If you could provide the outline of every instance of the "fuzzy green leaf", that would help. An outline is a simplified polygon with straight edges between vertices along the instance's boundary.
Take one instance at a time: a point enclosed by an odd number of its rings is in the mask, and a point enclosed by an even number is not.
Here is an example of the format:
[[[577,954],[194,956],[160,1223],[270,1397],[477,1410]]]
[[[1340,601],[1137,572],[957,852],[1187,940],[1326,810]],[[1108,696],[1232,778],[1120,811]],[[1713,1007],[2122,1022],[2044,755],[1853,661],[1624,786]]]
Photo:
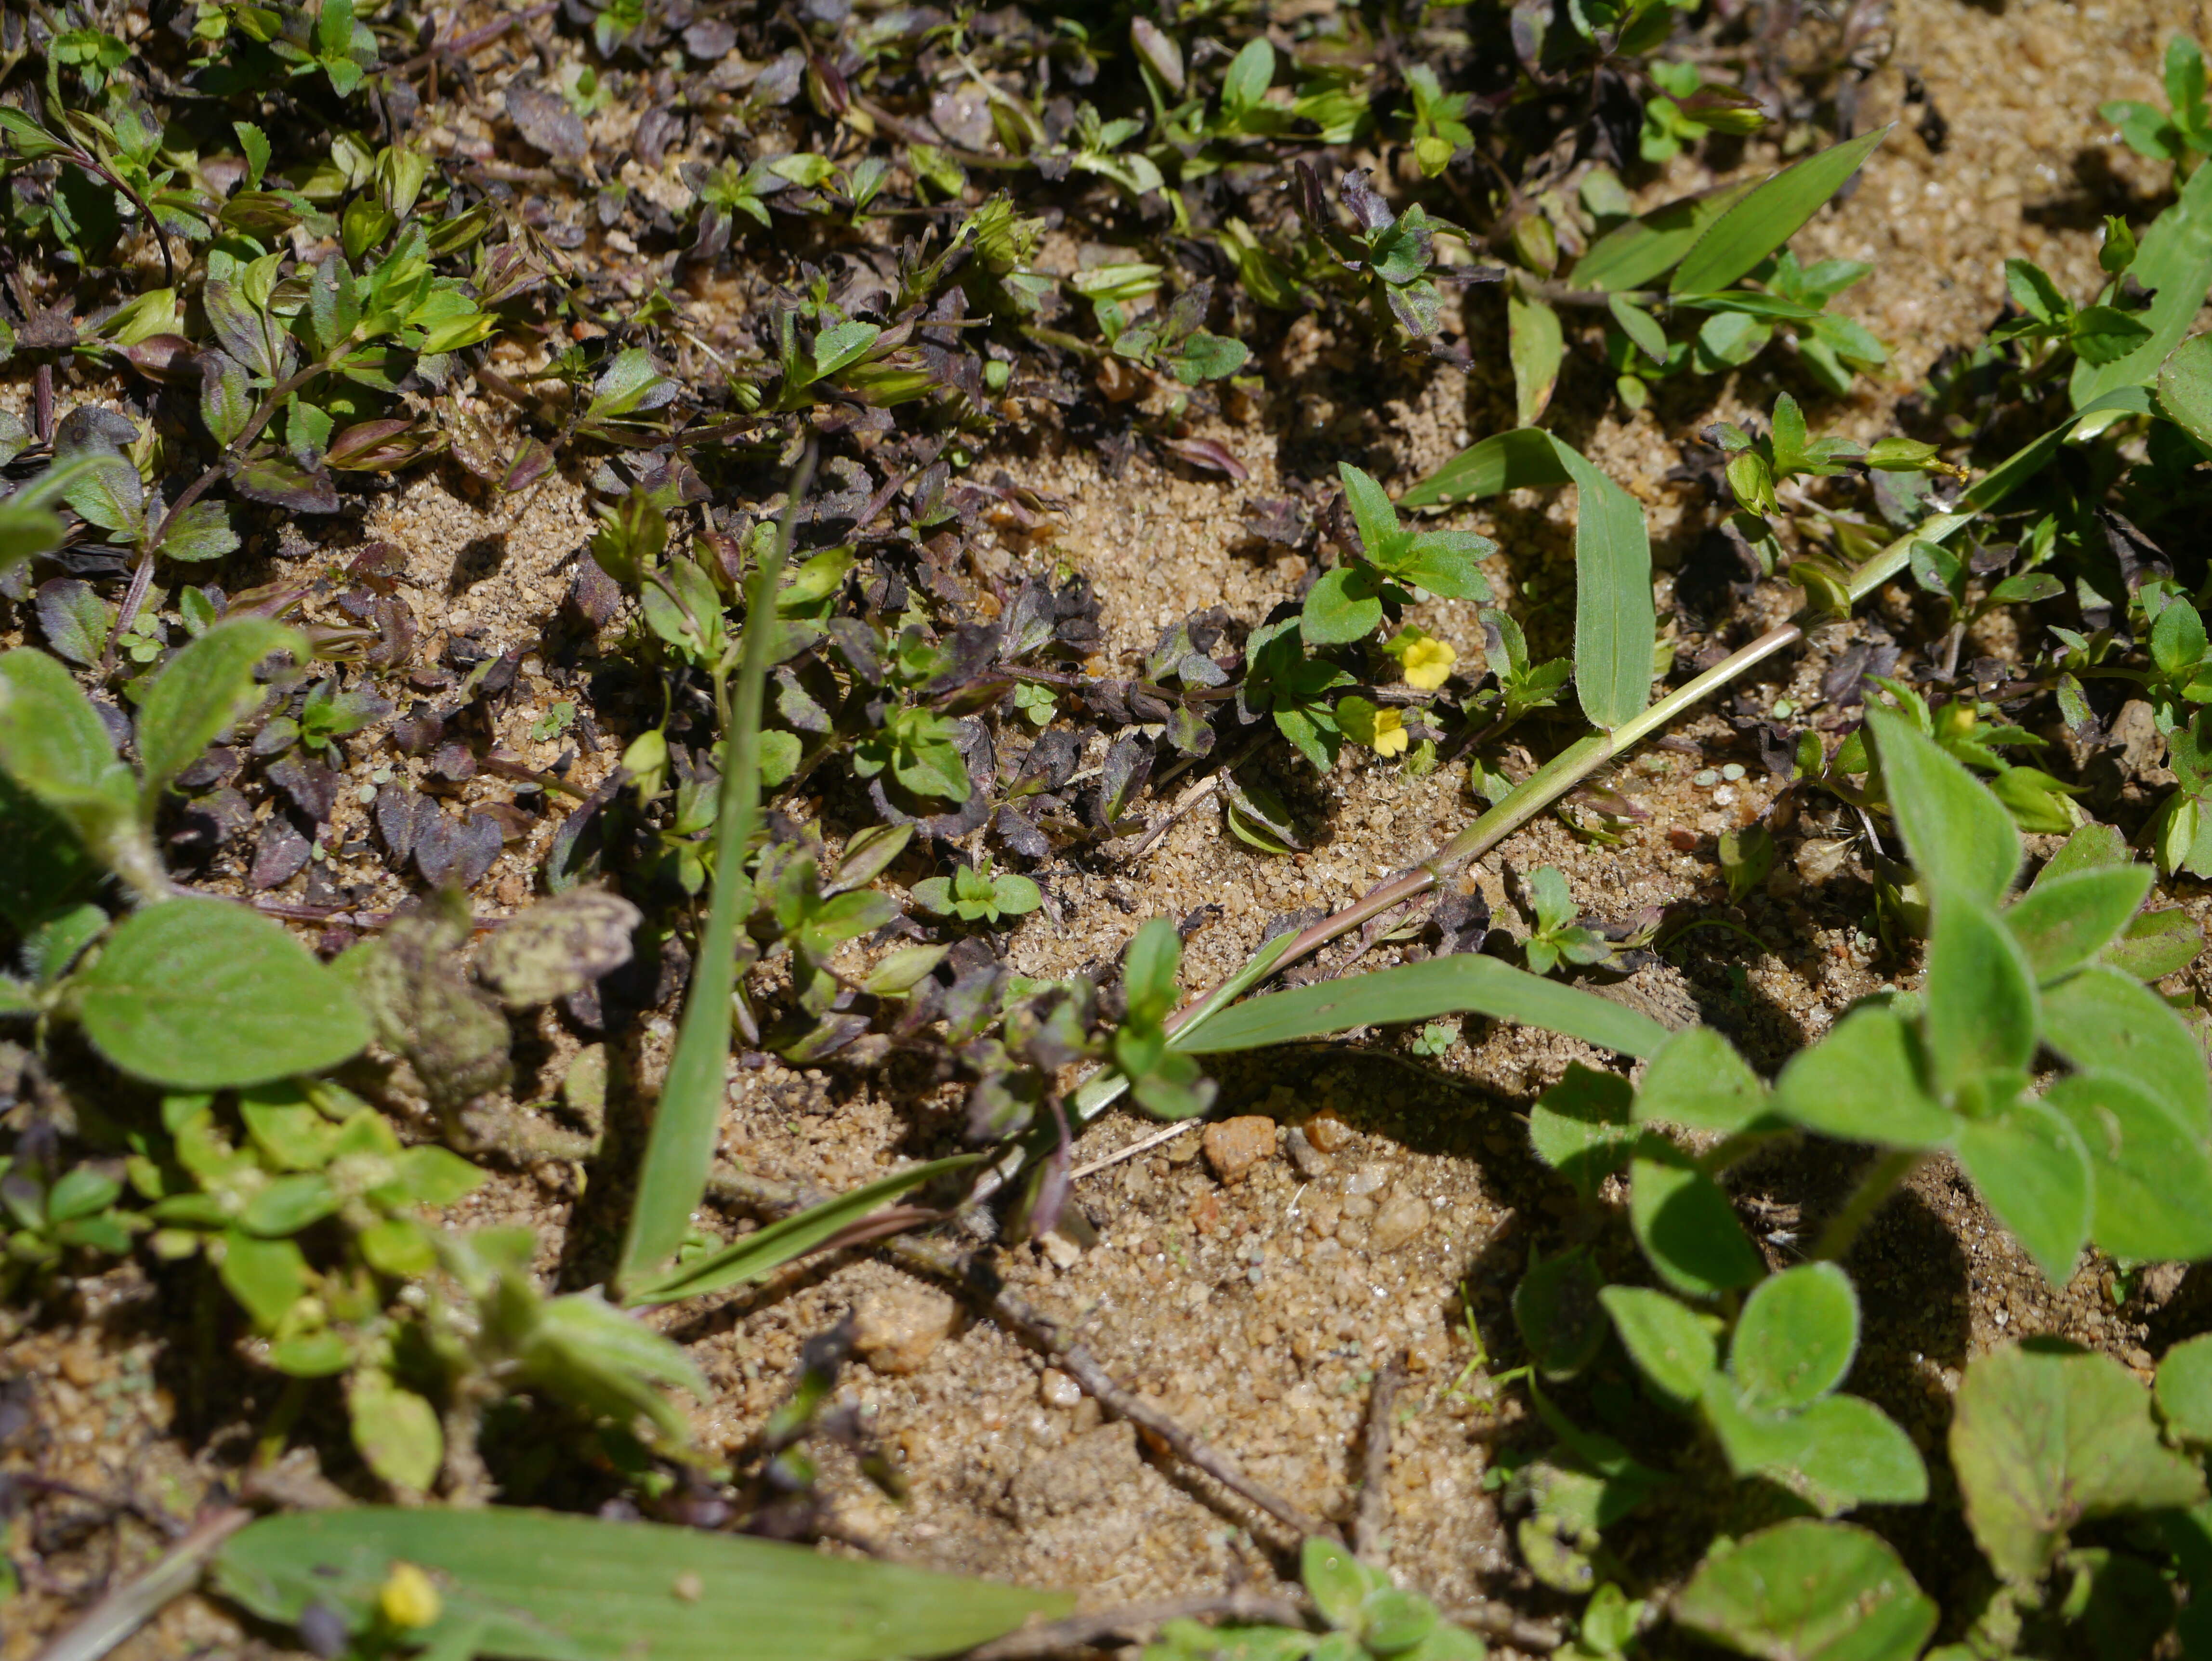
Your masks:
[[[2118,936],[2147,897],[2154,878],[2150,867],[2137,865],[2109,865],[2051,878],[2046,869],[2027,894],[2002,914],[2002,922],[2026,956],[2038,979],[2047,983],[2084,964]]]
[[[1754,1283],[1766,1272],[1765,1263],[1741,1226],[1725,1193],[1681,1151],[1662,1137],[1649,1135],[1631,1164],[1631,1223],[1638,1242],[1663,1281],[1686,1296],[1708,1298]]]
[[[2040,1579],[2077,1522],[2096,1516],[2191,1505],[2205,1495],[2204,1478],[2194,1463],[2163,1445],[2151,1415],[2149,1395],[2114,1359],[2039,1340],[2035,1346],[1998,1349],[1975,1360],[1958,1392],[1948,1444],[1971,1529],[1997,1573],[2010,1583],[2027,1585]]]
[[[2091,1228],[2093,1202],[2091,1169],[2082,1140],[2065,1116],[2042,1101],[2021,1098],[2000,1113],[1960,1120],[1954,1153],[1990,1209],[2014,1236],[2055,1287],[2069,1280]]]
[[[1840,1140],[1868,1141],[1904,1149],[1947,1145],[1957,1129],[1957,1121],[1931,1093],[1923,1078],[1917,1035],[1905,1020],[1887,1007],[1872,1006],[1849,1013],[1822,1042],[1795,1056],[1778,1079],[1774,1099],[1778,1111],[1792,1123]]]
[[[1804,1408],[1840,1385],[1855,1355],[1859,1328],[1858,1304],[1849,1278],[1832,1262],[1804,1264],[1762,1281],[1746,1299],[1731,1344],[1728,1365],[1743,1406],[1753,1411]]]
[[[2212,1084],[2202,1051],[2181,1019],[2157,994],[2116,969],[2094,965],[2052,989],[2043,999],[2044,1040],[2076,1068],[2126,1080],[2158,1104],[2192,1137],[2212,1137]]]
[[[216,624],[184,648],[156,673],[139,711],[137,729],[143,772],[142,793],[149,812],[175,776],[198,758],[221,731],[249,712],[263,694],[252,674],[258,665],[276,652],[289,652],[303,663],[309,658],[307,640],[298,631],[262,618],[243,617]]]
[[[1612,1286],[1601,1293],[1601,1300],[1640,1373],[1660,1396],[1675,1408],[1686,1410],[1700,1399],[1717,1369],[1717,1349],[1711,1331],[1695,1312],[1671,1296],[1646,1288]]]
[[[1674,1618],[1685,1629],[1758,1661],[1913,1661],[1934,1631],[1940,1611],[1923,1593],[1891,1546],[1866,1530],[1838,1523],[1794,1518],[1754,1535],[1705,1559],[1674,1602]]]
[[[1639,1135],[1630,1117],[1632,1092],[1627,1080],[1616,1074],[1595,1071],[1571,1062],[1563,1080],[1540,1095],[1528,1116],[1531,1147],[1540,1160],[1565,1177],[1586,1200],[1595,1199],[1605,1178],[1625,1165]]]
[[[181,1090],[217,1090],[324,1070],[356,1055],[369,1040],[368,1022],[347,987],[278,924],[239,904],[208,898],[179,898],[137,912],[116,928],[95,964],[80,977],[80,1017],[91,1040],[116,1066],[149,1081]]]
[[[2022,951],[1988,909],[1955,897],[1937,904],[1930,940],[1925,996],[1928,1047],[1938,1089],[1948,1095],[1986,1075],[2021,1074],[2033,1056],[2039,1024],[2033,977]]]
[[[1932,902],[1939,912],[1948,897],[1992,906],[2003,897],[2019,868],[2021,846],[2009,813],[1971,774],[1902,715],[1876,706],[1867,712],[1888,798],[1916,871],[1928,886]]]
[[[2045,1098],[2074,1126],[2089,1155],[2094,1186],[2093,1237],[2100,1247],[2119,1258],[2138,1261],[2191,1261],[2212,1256],[2212,1154],[2201,1140],[2187,1134],[2169,1110],[2126,1080],[2091,1073],[2074,1074],[2054,1084]]]
[[[1638,1122],[1658,1122],[1728,1133],[1741,1130],[1765,1115],[1769,1108],[1766,1087],[1725,1037],[1711,1028],[1696,1025],[1674,1035],[1653,1058],[1636,1098],[1634,1116]]]
[[[1864,1504],[1911,1504],[1927,1498],[1926,1470],[1911,1439],[1875,1404],[1850,1396],[1826,1396],[1800,1412],[1758,1414],[1743,1408],[1723,1384],[1707,1390],[1705,1414],[1737,1475],[1761,1475],[1787,1488],[1827,1516]]]
[[[2212,1445],[2212,1334],[2202,1334],[2174,1345],[2160,1361],[2155,1378],[2154,1396],[2160,1415],[2170,1430],[2186,1441],[2201,1446]]]

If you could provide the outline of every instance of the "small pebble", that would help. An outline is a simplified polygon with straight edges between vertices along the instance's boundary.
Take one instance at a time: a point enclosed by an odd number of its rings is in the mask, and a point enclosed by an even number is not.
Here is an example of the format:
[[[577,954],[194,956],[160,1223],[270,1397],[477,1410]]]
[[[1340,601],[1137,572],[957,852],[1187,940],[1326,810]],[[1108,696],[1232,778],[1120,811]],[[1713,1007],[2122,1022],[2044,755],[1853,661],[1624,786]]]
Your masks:
[[[1225,1184],[1239,1182],[1252,1168],[1275,1151],[1275,1123],[1265,1116],[1249,1115],[1233,1117],[1208,1125],[1203,1135],[1203,1150],[1206,1161],[1218,1179]]]
[[[1302,1178],[1311,1180],[1324,1175],[1332,1166],[1328,1156],[1316,1148],[1302,1129],[1293,1127],[1285,1136],[1285,1149]]]
[[[1795,706],[1793,702],[1786,697],[1775,701],[1771,713],[1778,719],[1786,718],[1795,713]]]
[[[1699,788],[1710,788],[1718,782],[1719,775],[1714,769],[1702,769],[1692,774],[1692,783]]]
[[[1039,1242],[1040,1248],[1045,1256],[1057,1268],[1064,1271],[1073,1267],[1081,1256],[1081,1247],[1056,1230],[1043,1235]]]
[[[1334,1114],[1325,1111],[1310,1117],[1303,1127],[1304,1136],[1312,1147],[1322,1153],[1334,1153],[1348,1144],[1353,1135],[1352,1129]]]
[[[1345,1189],[1348,1195],[1359,1196],[1372,1194],[1383,1186],[1388,1180],[1388,1174],[1380,1165],[1370,1165],[1362,1167],[1346,1182]]]
[[[1418,1197],[1401,1196],[1392,1199],[1377,1214],[1370,1233],[1370,1250],[1378,1254],[1395,1251],[1425,1232],[1431,1217],[1427,1204]]]
[[[1729,763],[1720,770],[1723,779],[1731,782],[1741,781],[1746,776],[1746,770],[1742,764],[1735,763]]]
[[[908,1375],[919,1370],[954,1325],[958,1308],[951,1297],[924,1287],[910,1286],[866,1295],[859,1300],[854,1310],[855,1351],[878,1373]]]
[[[1040,1381],[1040,1397],[1048,1407],[1066,1409],[1073,1408],[1082,1400],[1082,1391],[1073,1378],[1058,1369],[1048,1367],[1043,1371]]]

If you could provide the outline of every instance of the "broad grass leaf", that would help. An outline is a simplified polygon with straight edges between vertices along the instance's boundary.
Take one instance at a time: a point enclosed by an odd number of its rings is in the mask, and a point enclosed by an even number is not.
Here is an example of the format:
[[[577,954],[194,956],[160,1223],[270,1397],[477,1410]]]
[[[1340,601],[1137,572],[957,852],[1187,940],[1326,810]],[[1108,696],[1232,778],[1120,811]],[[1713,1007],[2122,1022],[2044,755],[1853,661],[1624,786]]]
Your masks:
[[[2043,999],[2044,1040],[2076,1068],[2126,1080],[2158,1104],[2191,1136],[2212,1137],[2212,1085],[2202,1051],[2179,1015],[2157,994],[2116,969],[2094,965],[2051,989]]]
[[[2212,1256],[2212,1154],[2200,1138],[2187,1134],[2173,1115],[2136,1086],[2122,1080],[2096,1074],[2078,1074],[2056,1082],[2045,1100],[2071,1123],[2087,1149],[2093,1172],[2094,1200],[2092,1233],[2099,1246],[2118,1258],[2143,1262],[2196,1260]]]
[[[2018,870],[2021,856],[2018,834],[2004,806],[1960,764],[1899,714],[1875,706],[1867,711],[1892,811],[1904,837],[1915,869],[1927,886],[1937,911],[1952,897],[1992,906],[2002,898]]]
[[[1849,1013],[1822,1042],[1795,1056],[1778,1079],[1774,1100],[1779,1114],[1792,1123],[1839,1140],[1865,1141],[1899,1148],[1931,1148],[1948,1144],[1960,1123],[1929,1092],[1922,1076],[1916,1034],[1895,1011],[1877,1004]]]
[[[1668,287],[1674,294],[1705,294],[1729,288],[1790,239],[1844,184],[1888,134],[1888,126],[1847,140],[1795,163],[1759,185],[1727,210],[1696,242],[1674,271]]]
[[[2156,383],[2159,408],[2200,444],[2212,450],[2212,335],[2199,335],[2177,344],[2160,365]]]
[[[1408,488],[1398,499],[1402,508],[1427,508],[1482,498],[1514,489],[1558,486],[1575,482],[1559,457],[1558,445],[1550,434],[1536,429],[1518,428],[1494,435],[1456,453],[1433,472]]]
[[[1707,230],[1754,186],[1747,180],[1700,196],[1676,200],[1618,226],[1594,242],[1572,268],[1571,279],[1578,288],[1603,290],[1638,289],[1662,276],[1686,256]]]
[[[1523,428],[1534,424],[1548,405],[1565,357],[1562,326],[1555,308],[1540,300],[1522,295],[1517,290],[1508,293],[1509,353],[1515,380],[1516,420]]]
[[[2002,914],[2002,923],[2024,953],[2039,981],[2047,983],[2084,964],[2123,932],[2149,892],[2154,877],[2150,867],[2128,864],[2081,869],[2053,878],[2046,869],[2026,894]]]
[[[2087,1153],[2072,1124],[2055,1109],[2039,1100],[2022,1098],[2000,1114],[1960,1120],[1953,1153],[1996,1216],[2012,1232],[2055,1288],[2067,1282],[2089,1234],[2093,1208],[2092,1178]]]
[[[2198,1446],[2212,1445],[2212,1334],[2203,1334],[2174,1345],[2160,1361],[2155,1377],[2154,1395],[2160,1415],[2172,1433]]]
[[[2076,1523],[2101,1515],[2191,1506],[2205,1497],[2204,1477],[2195,1463],[2163,1445],[2151,1415],[2149,1394],[2112,1357],[2081,1352],[2047,1341],[1992,1351],[1972,1362],[1958,1392],[1948,1444],[1969,1525],[1991,1564],[2006,1581],[2026,1585],[2041,1579]]]
[[[1661,1278],[1683,1295],[1706,1299],[1755,1283],[1765,1274],[1765,1263],[1745,1233],[1725,1193],[1680,1150],[1661,1136],[1650,1135],[1631,1163],[1630,1218],[1636,1238]]]
[[[1768,1414],[1749,1412],[1717,1382],[1708,1392],[1705,1409],[1733,1469],[1739,1475],[1760,1475],[1788,1488],[1828,1517],[1863,1504],[1905,1504],[1922,1502],[1927,1496],[1926,1469],[1908,1435],[1875,1405],[1854,1396],[1825,1396],[1801,1411]]]
[[[681,1527],[516,1509],[458,1510],[365,1507],[269,1518],[242,1530],[224,1546],[213,1568],[218,1591],[262,1619],[295,1624],[311,1604],[328,1601],[365,1621],[394,1561],[419,1565],[441,1584],[443,1618],[410,1636],[435,1648],[442,1639],[471,1646],[456,1651],[543,1661],[878,1661],[958,1652],[1016,1628],[1034,1615],[1053,1620],[1072,1610],[1072,1597],[939,1574],[887,1562],[825,1557],[805,1547]]]
[[[306,638],[298,631],[258,617],[241,617],[216,624],[179,651],[155,676],[137,715],[137,733],[143,770],[142,795],[149,810],[173,778],[203,753],[220,732],[248,713],[263,694],[252,674],[257,666],[275,653],[289,651],[304,663],[309,655]]]
[[[1404,1024],[1468,1011],[1562,1033],[1619,1053],[1644,1057],[1655,1053],[1670,1035],[1653,1019],[1592,994],[1528,973],[1491,958],[1458,954],[1256,997],[1213,1017],[1184,1039],[1179,1031],[1175,1047],[1193,1054],[1222,1053],[1296,1042],[1369,1025]]]
[[[173,900],[136,912],[115,929],[94,964],[80,977],[80,1019],[94,1045],[121,1069],[151,1082],[179,1090],[210,1090],[257,1084],[333,1067],[362,1050],[369,1038],[368,1019],[343,983],[276,923],[237,904],[192,897]]]
[[[1936,905],[1930,938],[1924,999],[1928,1050],[1939,1089],[1948,1094],[1988,1074],[2020,1074],[2034,1056],[2039,1024],[2034,978],[2021,948],[1987,907],[1954,897]]]
[[[2212,289],[2212,182],[2200,167],[2181,187],[2179,200],[2160,213],[2142,237],[2130,274],[2142,287],[2154,291],[2151,305],[2139,318],[2149,331],[2148,338],[2125,355],[2106,363],[2078,361],[2069,378],[2069,394],[2077,412],[2085,412],[2096,399],[2119,388],[2145,386],[2159,377],[2163,363],[2195,321],[2208,289]]]
[[[1755,1534],[1703,1562],[1674,1603],[1674,1620],[1692,1633],[1759,1661],[1909,1661],[1918,1655],[1936,1626],[1940,1610],[1920,1590],[1893,1548],[1878,1536],[1854,1525],[1795,1518]]]
[[[1673,1036],[1652,1059],[1636,1097],[1633,1116],[1638,1123],[1661,1122],[1697,1129],[1730,1132],[1740,1130],[1768,1115],[1768,1089],[1724,1037],[1710,1027],[1693,1026]]]
[[[744,1235],[719,1250],[683,1263],[669,1276],[635,1290],[625,1301],[634,1305],[665,1304],[756,1281],[806,1255],[884,1205],[939,1175],[975,1164],[982,1154],[954,1156],[899,1171]]]
[[[1717,1352],[1712,1332],[1696,1313],[1674,1298],[1648,1288],[1614,1286],[1606,1287],[1599,1297],[1634,1363],[1650,1387],[1672,1406],[1686,1410],[1698,1402],[1716,1371]]]
[[[1761,1281],[1746,1299],[1731,1342],[1729,1366],[1743,1406],[1754,1411],[1804,1408],[1839,1386],[1856,1354],[1859,1329],[1858,1304],[1849,1278],[1832,1262],[1804,1264]]]

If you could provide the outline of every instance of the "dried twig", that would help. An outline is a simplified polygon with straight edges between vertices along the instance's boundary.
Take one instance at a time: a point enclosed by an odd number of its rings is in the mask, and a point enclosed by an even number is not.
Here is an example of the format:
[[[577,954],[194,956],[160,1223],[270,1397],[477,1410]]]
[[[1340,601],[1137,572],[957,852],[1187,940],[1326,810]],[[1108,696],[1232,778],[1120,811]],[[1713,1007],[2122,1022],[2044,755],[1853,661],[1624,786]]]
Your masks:
[[[966,1661],[1022,1661],[1097,1646],[1101,1640],[1151,1630],[1169,1621],[1216,1616],[1248,1623],[1296,1628],[1304,1626],[1305,1615],[1299,1606],[1284,1598],[1248,1589],[1225,1593],[1129,1605],[1018,1631],[970,1651]]]
[[[254,1512],[242,1507],[224,1507],[204,1515],[175,1546],[147,1571],[101,1598],[73,1625],[39,1651],[33,1661],[98,1661],[130,1636],[174,1597],[191,1589],[209,1561],[228,1537],[252,1519]]]
[[[1362,1487],[1354,1524],[1353,1551],[1361,1560],[1376,1564],[1382,1562],[1391,1511],[1388,1490],[1389,1458],[1391,1429],[1390,1414],[1402,1377],[1401,1364],[1395,1357],[1376,1375],[1371,1386],[1364,1430]]]

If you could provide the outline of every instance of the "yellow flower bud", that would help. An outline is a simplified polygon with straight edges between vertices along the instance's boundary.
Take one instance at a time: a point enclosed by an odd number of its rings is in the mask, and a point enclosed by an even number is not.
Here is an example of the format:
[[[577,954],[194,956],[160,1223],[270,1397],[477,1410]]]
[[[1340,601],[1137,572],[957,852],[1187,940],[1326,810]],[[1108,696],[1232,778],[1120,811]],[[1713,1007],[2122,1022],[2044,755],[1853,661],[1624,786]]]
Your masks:
[[[396,1563],[379,1591],[379,1604],[385,1619],[394,1628],[409,1630],[427,1628],[437,1621],[442,1611],[442,1597],[428,1574],[419,1567],[403,1561]]]

